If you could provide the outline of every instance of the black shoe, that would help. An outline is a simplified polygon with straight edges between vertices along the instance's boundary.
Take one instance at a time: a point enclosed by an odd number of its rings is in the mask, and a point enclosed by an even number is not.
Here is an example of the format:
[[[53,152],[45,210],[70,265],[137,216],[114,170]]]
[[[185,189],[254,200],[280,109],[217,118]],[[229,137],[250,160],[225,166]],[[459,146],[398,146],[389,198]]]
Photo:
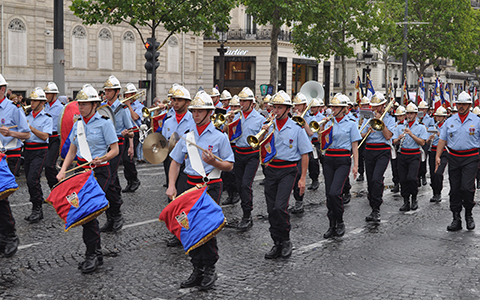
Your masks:
[[[5,236],[4,241],[5,243],[4,250],[3,252],[5,257],[7,258],[11,257],[17,252],[19,243],[19,239],[15,232],[14,233],[8,234]]]
[[[454,212],[453,214],[453,218],[452,222],[448,227],[447,225],[447,230],[450,231],[458,231],[462,229],[461,219],[461,215],[460,212]]]
[[[345,233],[345,226],[344,222],[337,222],[335,232],[337,237],[338,236],[343,236]]]
[[[308,188],[308,190],[317,190],[319,187],[319,182],[318,180],[314,180]]]
[[[363,182],[364,180],[364,175],[362,174],[360,174],[356,180],[358,182]]]
[[[427,181],[426,176],[423,176],[421,180],[421,182],[423,186],[427,185]]]
[[[470,210],[468,210],[466,208],[465,213],[466,227],[468,230],[472,230],[475,229],[475,223],[473,217],[471,208]]]
[[[259,185],[265,185],[265,179],[261,180],[263,181],[260,181]]]
[[[237,230],[243,232],[249,230],[253,225],[253,221],[251,217],[245,218],[246,217],[242,218],[237,227]]]
[[[236,204],[237,203],[241,200],[240,195],[238,192],[234,192],[233,195],[233,199],[232,204]]]
[[[438,203],[442,201],[441,198],[441,194],[434,194],[434,195],[430,200],[430,202]]]
[[[81,263],[81,267],[80,268],[82,273],[86,274],[94,272],[97,268],[99,264],[99,262],[96,253],[86,255],[85,261]]]
[[[141,183],[138,179],[137,180],[132,182],[130,189],[130,192],[135,192],[139,187]]]
[[[123,227],[124,223],[124,217],[123,219],[122,215],[117,215],[119,216],[113,217],[113,219],[112,232],[116,232],[120,231]]]
[[[41,220],[43,219],[43,214],[42,205],[35,204],[33,206],[31,215],[25,217],[25,221],[26,219],[30,224],[37,223]]]
[[[326,239],[334,237],[336,234],[336,228],[334,227],[329,227],[329,229],[324,233],[323,237]]]
[[[277,242],[275,242],[275,243],[271,250],[265,254],[265,259],[274,259],[280,257],[282,252],[282,247],[281,243]]]
[[[179,239],[175,236],[171,237],[168,241],[167,239],[167,247],[177,247],[182,245]]]
[[[200,286],[200,290],[207,290],[211,288],[213,286],[217,279],[217,275],[215,271],[215,266],[206,266],[203,275],[203,279],[201,282]]]
[[[194,267],[194,269],[192,273],[187,280],[183,281],[180,286],[182,288],[187,288],[191,287],[198,286],[200,285],[203,279],[203,276],[204,272],[203,268],[198,267]]]
[[[417,210],[418,209],[418,205],[417,196],[412,196],[411,207],[410,209],[413,211]]]
[[[233,202],[234,198],[234,193],[232,191],[228,191],[228,195],[227,199],[220,204],[223,205],[231,205],[235,202]]]
[[[351,194],[349,193],[347,193],[343,195],[343,204],[348,204],[351,200]]]
[[[100,232],[111,232],[113,231],[113,227],[114,223],[113,218],[107,216],[107,222],[100,228]]]
[[[299,214],[304,212],[304,208],[303,201],[296,201],[295,204],[294,208],[291,211],[292,214]]]
[[[367,222],[378,223],[376,224],[380,223],[380,210],[378,209],[373,209],[370,215],[369,215],[365,218]]]
[[[282,242],[281,249],[281,257],[286,258],[290,257],[292,253],[292,244],[290,240],[286,240]]]
[[[130,190],[132,185],[132,183],[130,182],[128,182],[127,186],[123,189],[122,188],[122,193],[128,193],[132,191]]]
[[[393,193],[398,193],[400,191],[399,184],[395,184],[394,186],[390,191]]]
[[[404,199],[404,204],[400,207],[399,211],[406,212],[406,211],[410,211],[410,202],[408,197]]]

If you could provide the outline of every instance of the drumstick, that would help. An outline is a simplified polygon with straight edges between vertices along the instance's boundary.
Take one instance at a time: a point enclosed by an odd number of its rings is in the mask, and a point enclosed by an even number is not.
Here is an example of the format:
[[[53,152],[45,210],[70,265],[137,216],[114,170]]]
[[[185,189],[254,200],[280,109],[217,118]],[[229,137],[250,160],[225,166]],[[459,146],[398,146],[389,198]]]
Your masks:
[[[181,138],[192,145],[203,151],[207,151],[206,150],[192,142],[188,140],[182,136],[179,137]],[[223,159],[222,159],[214,154],[212,152],[212,154],[215,158],[221,162],[223,162]]]
[[[92,163],[90,162],[86,162],[88,163],[85,163],[76,167],[65,171],[66,172],[70,172],[76,170],[80,168],[82,168]],[[100,157],[100,159],[104,159],[106,158],[106,154],[105,156]]]
[[[14,125],[12,126],[7,127],[5,128],[10,129],[18,127],[18,125]]]

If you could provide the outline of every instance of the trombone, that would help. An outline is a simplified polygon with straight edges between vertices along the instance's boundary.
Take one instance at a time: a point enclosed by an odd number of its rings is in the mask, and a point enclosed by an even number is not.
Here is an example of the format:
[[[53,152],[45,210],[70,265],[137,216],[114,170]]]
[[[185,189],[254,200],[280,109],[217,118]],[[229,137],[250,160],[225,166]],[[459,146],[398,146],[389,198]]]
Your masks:
[[[143,107],[142,110],[142,114],[144,118],[146,118],[150,117],[150,113],[157,110],[163,109],[162,107],[158,106],[157,107],[151,108]]]
[[[259,133],[255,135],[251,135],[247,137],[247,141],[249,145],[253,148],[257,148],[260,144],[260,140],[259,140],[262,135],[266,133],[270,126],[274,125],[275,115],[273,115],[272,114],[271,119],[267,125],[269,127],[266,129],[262,129]]]
[[[380,118],[375,118],[369,119],[369,121],[365,124],[369,124],[371,123],[370,127],[375,130],[378,131],[382,131],[385,127],[385,123],[384,125],[383,119],[388,112],[394,104],[396,99],[392,99],[387,106],[384,111]],[[372,131],[369,131],[358,145],[358,148],[360,148]]]
[[[220,113],[212,115],[211,117],[211,121],[215,124],[213,125],[218,128],[219,127],[225,124],[227,118],[233,114],[233,115],[237,113],[241,112],[241,109],[238,109],[234,111],[231,111],[225,115]]]
[[[141,92],[131,96],[120,101],[122,104],[127,101],[132,99],[136,99],[137,98],[144,95],[145,94],[145,90],[142,90]]]

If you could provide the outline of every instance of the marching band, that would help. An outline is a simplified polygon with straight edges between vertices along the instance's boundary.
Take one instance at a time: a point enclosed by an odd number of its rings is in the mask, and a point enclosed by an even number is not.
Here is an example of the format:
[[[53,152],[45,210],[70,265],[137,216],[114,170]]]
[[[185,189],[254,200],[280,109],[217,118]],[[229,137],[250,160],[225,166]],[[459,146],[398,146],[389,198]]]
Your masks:
[[[426,184],[427,160],[433,194],[429,202],[441,202],[444,172],[448,165],[450,188],[449,197],[453,220],[446,230],[457,231],[462,229],[461,211],[464,207],[466,228],[472,231],[475,227],[473,216],[475,185],[478,167],[480,142],[480,111],[471,112],[472,100],[468,93],[462,91],[456,103],[457,114],[439,106],[430,117],[427,102],[394,107],[395,101],[377,92],[370,98],[361,98],[359,112],[354,111],[354,105],[346,95],[337,94],[328,103],[329,108],[325,111],[323,88],[318,83],[307,82],[293,99],[283,91],[264,97],[265,111],[260,112],[256,98],[251,88],[245,87],[236,95],[213,88],[208,92],[201,90],[192,98],[185,86],[174,84],[169,90],[167,103],[146,109],[138,99],[142,95],[131,82],[123,87],[125,101],[119,101],[122,88],[119,80],[112,74],[104,84],[105,105],[92,85],[86,84],[77,95],[72,113],[57,99],[58,87],[51,81],[43,88],[36,87],[28,97],[31,111],[25,117],[24,107],[5,98],[8,83],[0,73],[0,152],[7,157],[9,173],[18,174],[22,153],[32,213],[24,219],[31,224],[43,220],[42,205],[45,201],[40,183],[43,167],[50,189],[55,188],[68,180],[67,172],[93,169],[96,181],[109,205],[80,217],[74,226],[83,225],[83,239],[86,247],[85,260],[78,266],[82,273],[94,272],[103,263],[100,232],[119,232],[124,222],[121,210],[122,193],[136,192],[140,185],[134,159],[138,144],[144,144],[143,155],[153,164],[163,163],[167,177],[166,192],[170,202],[198,186],[206,187],[213,205],[234,205],[239,201],[243,213],[236,227],[241,233],[253,227],[253,182],[260,163],[265,176],[264,192],[273,247],[265,255],[265,259],[288,258],[292,253],[290,213],[301,214],[305,212],[304,200],[307,172],[312,182],[307,189],[315,191],[319,188],[320,164],[323,172],[329,228],[322,236],[327,239],[345,235],[344,207],[350,200],[350,172],[358,182],[367,180],[369,206],[373,210],[364,220],[375,225],[381,223],[380,208],[383,202],[384,174],[390,162],[394,184],[391,193],[400,192],[404,202],[400,208],[402,212],[418,210],[418,188]],[[219,258],[216,236],[222,226],[205,232],[201,242],[189,251],[194,270],[188,279],[181,283],[181,288],[198,286],[204,290],[211,289],[217,278],[215,264]],[[6,196],[0,198],[0,251],[6,258],[16,254],[19,242],[9,202]],[[73,209],[79,207],[78,199],[86,196],[73,193],[65,197]],[[183,229],[201,224],[201,220],[189,224],[181,214],[174,216]],[[118,177],[118,168],[122,160],[127,185],[122,191]],[[167,246],[180,246],[184,237],[174,234]],[[107,223],[100,227],[96,217],[106,209]],[[66,154],[58,172],[57,166],[58,156],[66,148]],[[228,198],[221,203],[222,190],[227,190]],[[289,209],[291,194],[296,201]],[[75,160],[79,167],[70,169]]]

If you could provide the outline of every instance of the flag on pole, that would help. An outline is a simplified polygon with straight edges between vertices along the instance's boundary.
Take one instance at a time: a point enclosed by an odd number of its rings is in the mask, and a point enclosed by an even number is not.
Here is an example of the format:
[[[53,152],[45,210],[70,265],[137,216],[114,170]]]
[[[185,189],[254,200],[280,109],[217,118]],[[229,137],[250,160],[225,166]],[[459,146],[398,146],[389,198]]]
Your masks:
[[[324,150],[328,149],[331,145],[333,142],[333,118],[332,121],[332,125],[330,126],[326,129],[321,132],[321,149]]]
[[[0,200],[7,198],[10,195],[14,192],[19,189],[18,185],[16,182],[15,176],[13,175],[8,166],[8,164],[6,160],[6,154],[0,152]]]
[[[277,153],[275,145],[274,129],[261,143],[260,146],[260,152],[259,150],[260,156],[260,161],[262,165],[266,165],[275,157]]]
[[[442,104],[442,102],[440,94],[441,94],[440,89],[440,83],[438,78],[437,76],[435,83],[435,87],[433,91],[433,95],[432,99],[434,104],[435,112]]]
[[[357,69],[357,76],[355,84],[356,94],[356,101],[359,105],[361,101],[361,97],[362,99],[364,95],[363,86]]]
[[[371,99],[375,93],[371,79],[370,80],[368,73],[367,76],[367,97],[370,101]]]
[[[420,76],[418,80],[419,84],[419,93],[417,101],[417,103],[420,103],[421,101],[425,101],[425,87],[423,75],[421,76]]]
[[[445,87],[443,95],[444,95],[444,100],[445,108],[450,107],[451,105],[451,94],[450,85],[449,83],[445,83]]]
[[[407,80],[406,75],[405,76],[403,87],[403,94],[404,92],[403,100],[403,104],[406,105],[409,103],[409,96]]]

